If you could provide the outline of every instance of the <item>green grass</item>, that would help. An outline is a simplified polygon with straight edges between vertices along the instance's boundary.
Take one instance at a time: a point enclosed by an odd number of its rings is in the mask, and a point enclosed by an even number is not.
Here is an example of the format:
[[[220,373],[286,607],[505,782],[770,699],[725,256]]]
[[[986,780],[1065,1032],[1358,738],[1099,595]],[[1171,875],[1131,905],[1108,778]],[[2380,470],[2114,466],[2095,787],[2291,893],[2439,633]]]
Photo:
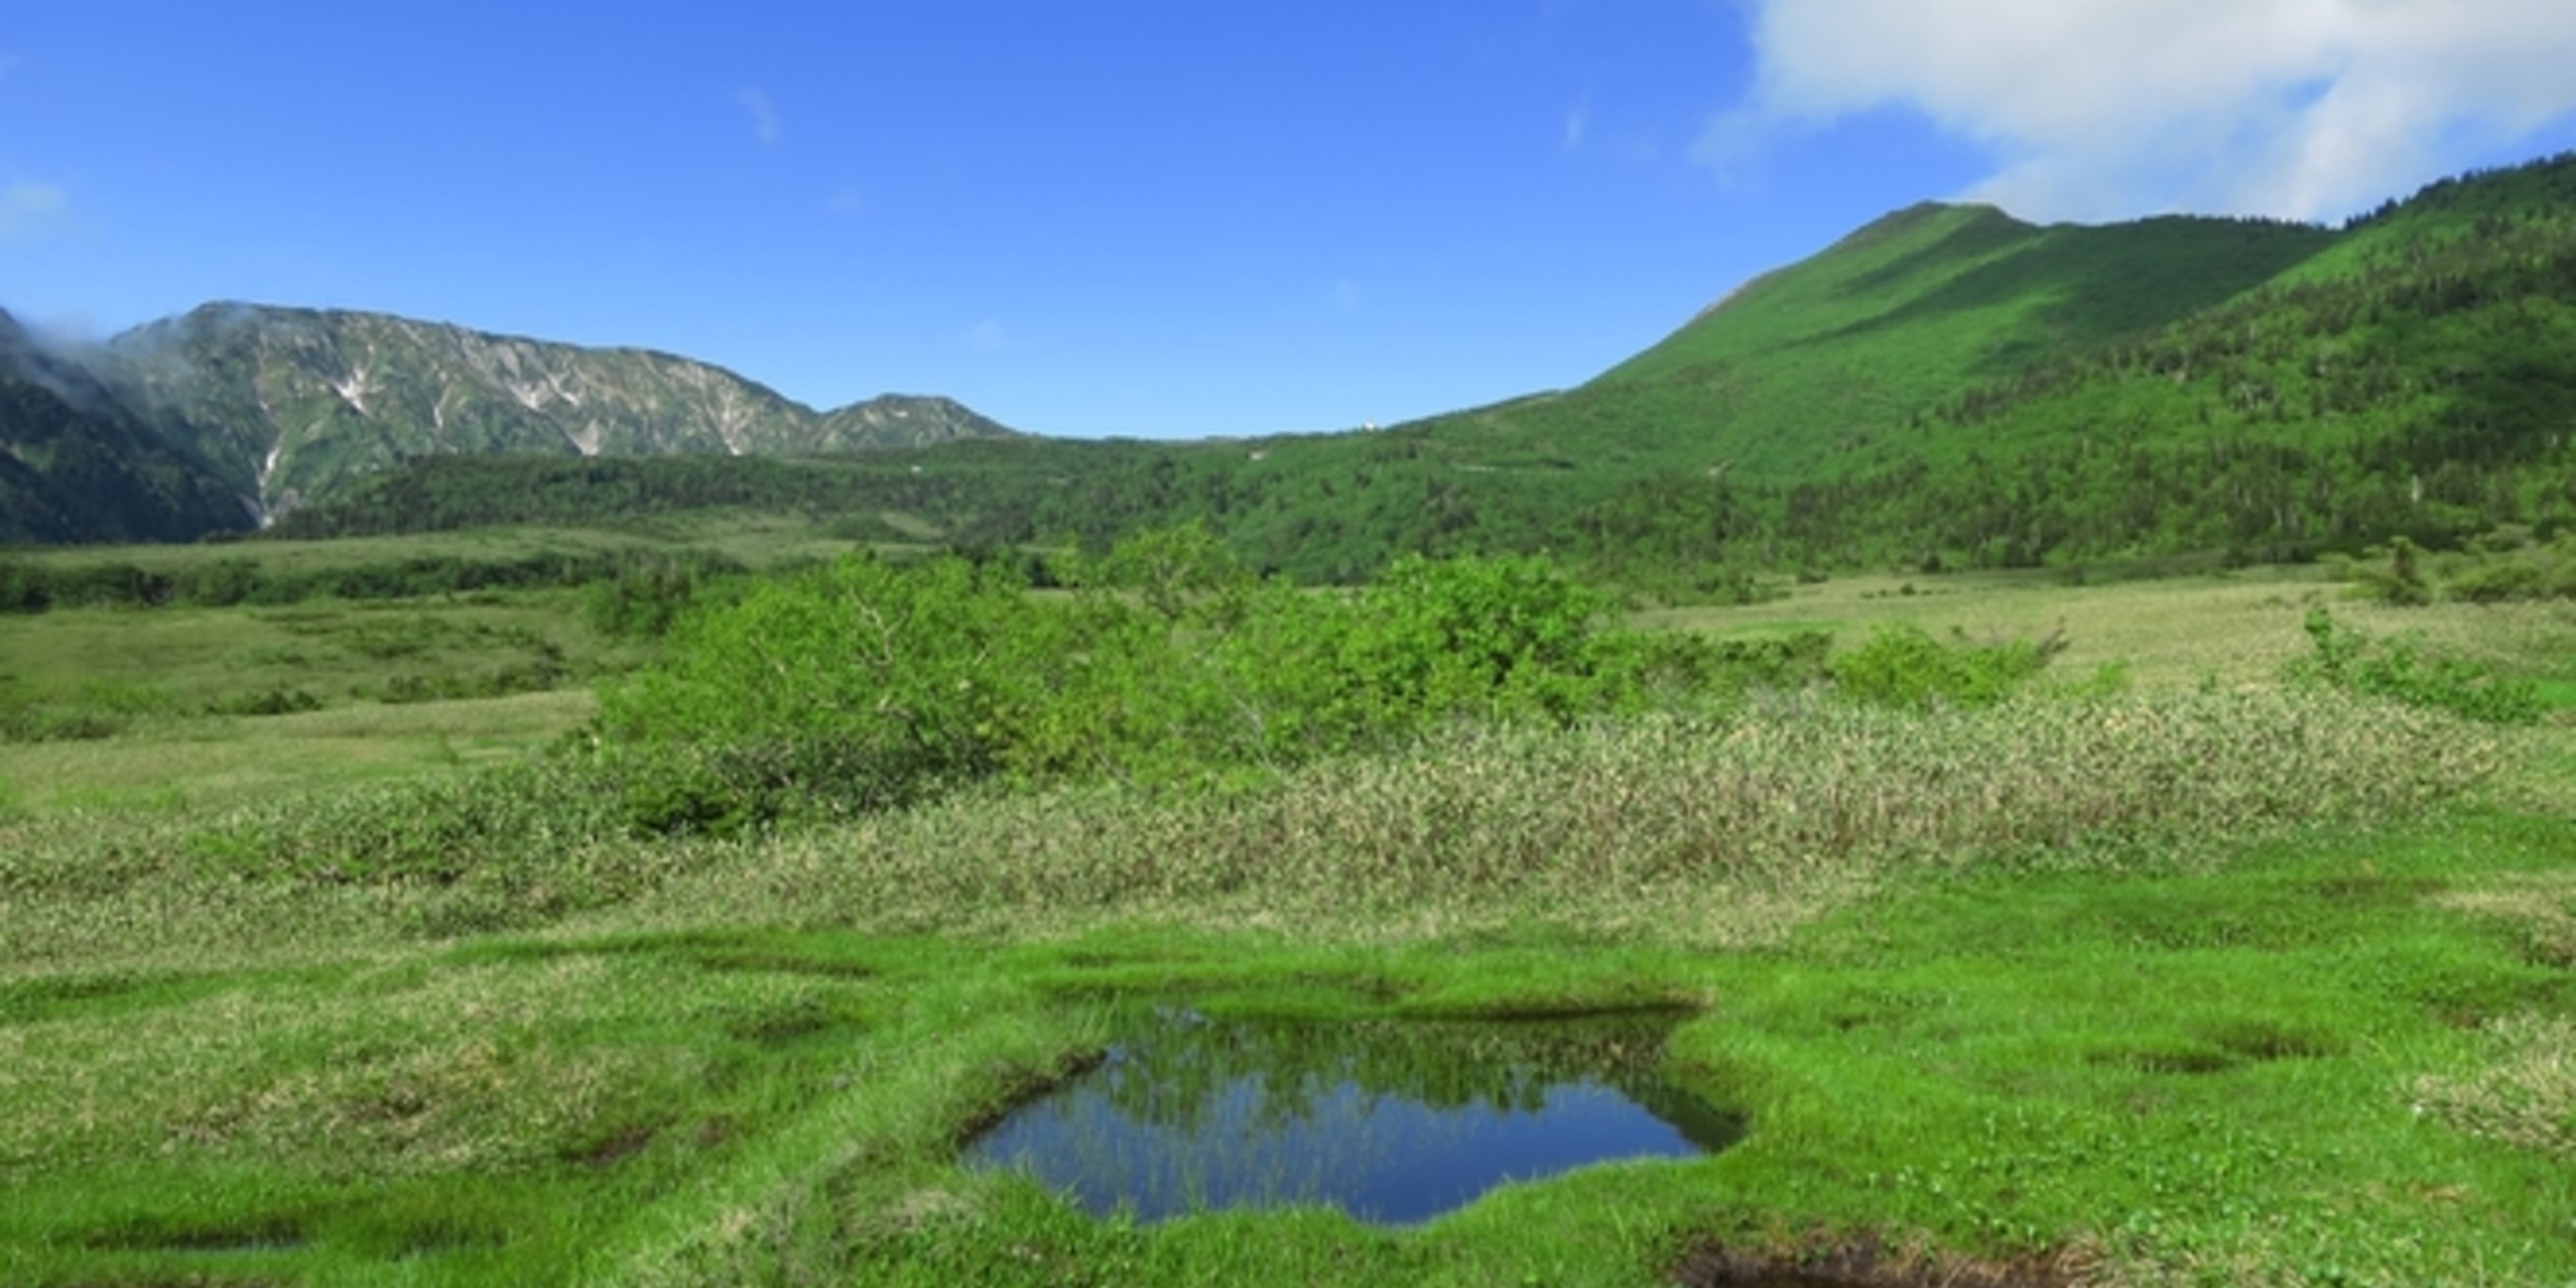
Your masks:
[[[588,712],[588,681],[628,669],[650,654],[651,642],[604,636],[585,619],[580,591],[548,590],[363,602],[327,600],[275,607],[61,609],[37,615],[0,615],[0,780],[22,792],[79,794],[84,784],[112,791],[195,776],[206,766],[248,767],[273,751],[283,758],[268,777],[283,785],[319,763],[306,753],[333,744],[354,756],[353,769],[389,759],[364,746],[372,725],[409,726],[392,761],[420,764],[424,746],[445,760],[471,760],[537,733],[556,733]],[[479,716],[455,714],[457,700],[515,695],[531,700],[500,708],[499,729],[486,731]],[[416,717],[388,714],[386,708],[417,705],[442,708]],[[524,712],[558,712],[531,725]]]
[[[1756,279],[1664,340],[1571,395],[1573,402],[1614,405],[1664,431],[1667,450],[1699,451],[1761,478],[1811,479],[1837,455],[1894,430],[1912,413],[2030,364],[2150,330],[2226,301],[2316,254],[2334,239],[2321,229],[2207,219],[2160,219],[2108,228],[2028,226],[1990,207],[1925,205],[1897,212],[1852,234],[1814,258]],[[1729,426],[1711,424],[1704,408],[1726,406]]]
[[[1949,877],[1853,906],[1750,953],[1512,929],[1335,945],[1259,929],[1120,926],[969,939],[760,929],[619,930],[620,919],[533,936],[324,951],[295,964],[231,971],[98,969],[13,978],[0,1004],[8,1108],[0,1144],[15,1196],[0,1224],[11,1282],[148,1281],[216,1271],[306,1282],[908,1282],[1220,1282],[1285,1264],[1309,1282],[1642,1282],[1702,1243],[1803,1246],[1874,1233],[1956,1256],[2091,1262],[2112,1282],[2544,1283],[2569,1274],[2567,1141],[2547,1109],[2569,1096],[2568,974],[2529,949],[2520,915],[2473,902],[2565,871],[2565,826],[2468,813],[2436,827],[2308,834],[2180,869]],[[951,1151],[972,1125],[1100,1039],[1089,998],[1108,992],[1198,996],[1249,1013],[1451,1015],[1684,1003],[1706,1007],[1668,1051],[1677,1077],[1753,1118],[1743,1145],[1699,1163],[1618,1165],[1503,1191],[1412,1234],[1367,1230],[1326,1214],[1221,1214],[1145,1230],[1091,1223],[1020,1181],[958,1170]]]
[[[1405,757],[1334,761],[1221,796],[1098,787],[975,797],[770,839],[680,845],[582,833],[562,778],[477,776],[581,718],[578,693],[145,724],[103,741],[1,747],[0,979],[0,1281],[12,1284],[1653,1283],[1683,1266],[1871,1247],[1891,1266],[2049,1266],[2105,1284],[2530,1284],[2575,1278],[2576,731],[2500,730],[2268,683],[2313,599],[2378,631],[2412,629],[2539,675],[2562,666],[2569,622],[2548,607],[2376,609],[2324,581],[2252,575],[2069,588],[2037,577],[1826,582],[1781,603],[1659,619],[1668,626],[1753,632],[1829,623],[1852,645],[1883,622],[2011,636],[2066,628],[2064,668],[2127,660],[2136,692],[1910,717],[1785,699],[1726,720],[1667,717],[1552,734],[1460,729]],[[1023,1179],[960,1169],[955,1151],[978,1124],[1095,1051],[1117,998],[1177,996],[1239,1014],[1401,1018],[1686,1006],[1666,1070],[1753,1124],[1738,1148],[1696,1161],[1616,1164],[1504,1189],[1417,1230],[1378,1231],[1322,1211],[1210,1214],[1150,1228],[1091,1221]],[[287,858],[461,822],[458,876],[333,870]]]
[[[281,576],[435,559],[504,562],[538,555],[610,553],[644,547],[718,549],[756,568],[842,553],[851,543],[829,537],[817,522],[790,515],[711,509],[666,517],[631,520],[614,528],[538,527],[495,527],[389,536],[356,536],[325,540],[249,539],[181,545],[97,545],[12,551],[9,558],[45,569],[76,570],[129,565],[155,574],[174,575],[241,560],[255,561],[262,570]]]
[[[143,733],[88,740],[0,744],[0,818],[14,805],[22,811],[178,812],[222,807],[519,760],[535,746],[576,727],[591,713],[592,697],[583,689],[484,699],[398,704],[355,704],[325,711],[265,717],[196,718],[147,728]]]

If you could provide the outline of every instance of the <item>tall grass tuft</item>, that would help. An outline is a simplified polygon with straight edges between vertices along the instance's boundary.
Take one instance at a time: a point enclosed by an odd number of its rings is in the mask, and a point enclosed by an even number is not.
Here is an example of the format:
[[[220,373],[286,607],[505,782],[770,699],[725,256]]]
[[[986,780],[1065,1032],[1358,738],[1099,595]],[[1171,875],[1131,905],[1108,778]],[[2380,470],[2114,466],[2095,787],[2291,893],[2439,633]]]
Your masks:
[[[1904,875],[1990,863],[2089,868],[2195,853],[2298,824],[2399,818],[2487,777],[2504,759],[2502,735],[2451,716],[2331,691],[2256,690],[2015,699],[1990,707],[1901,712],[1788,694],[1726,714],[1667,713],[1573,724],[1458,724],[1394,755],[1343,757],[1219,790],[1096,783],[1033,791],[998,783],[948,799],[744,841],[637,838],[580,767],[551,762],[242,806],[213,821],[116,828],[22,824],[0,830],[27,843],[0,863],[0,898],[46,914],[17,938],[31,954],[76,953],[96,924],[154,923],[153,945],[213,944],[254,909],[290,909],[325,938],[368,933],[442,937],[595,915],[697,924],[732,921],[1040,934],[1124,919],[1406,937],[1516,921],[1690,943],[1756,941]]]
[[[987,926],[1024,930],[1137,915],[1334,928],[1355,913],[1413,912],[1417,925],[1481,914],[1619,926],[1686,938],[1757,938],[1782,928],[1780,917],[1833,904],[1899,873],[1995,861],[2086,866],[2125,863],[2304,823],[2400,817],[2492,773],[2503,749],[2491,735],[2446,716],[2333,694],[2260,691],[2139,695],[1902,713],[1799,700],[1729,718],[1665,715],[1562,729],[1463,728],[1403,756],[1331,762],[1243,792],[1172,797],[1113,787],[957,800],[780,840],[749,854],[745,866],[673,886],[672,911],[908,928]]]
[[[2485,1057],[2475,1071],[2455,1076],[2426,1076],[2416,1082],[2416,1111],[2432,1115],[2464,1131],[2521,1147],[2576,1159],[2576,1022],[2564,1017],[2526,1014],[2493,1020],[2484,1028]]]

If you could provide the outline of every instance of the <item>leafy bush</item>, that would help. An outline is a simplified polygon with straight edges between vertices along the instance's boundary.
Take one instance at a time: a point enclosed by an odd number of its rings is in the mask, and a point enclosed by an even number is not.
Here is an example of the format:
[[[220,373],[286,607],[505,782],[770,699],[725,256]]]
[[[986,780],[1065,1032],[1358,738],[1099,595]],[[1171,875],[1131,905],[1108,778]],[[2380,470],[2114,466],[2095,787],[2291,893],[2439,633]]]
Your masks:
[[[2390,604],[2413,607],[2432,603],[2437,594],[2427,577],[2423,552],[2409,539],[2401,534],[2390,543],[2388,564],[2383,568],[2369,568],[2364,571],[2364,585],[2371,594]]]
[[[684,612],[705,597],[725,592],[718,588],[739,587],[747,570],[738,562],[715,552],[691,551],[672,557],[638,557],[607,579],[592,582],[584,592],[584,614],[590,626],[604,636],[651,638],[665,637]]]
[[[625,767],[638,823],[665,830],[738,824],[803,803],[833,811],[900,804],[950,782],[986,776],[1000,766],[1008,731],[1086,654],[1069,615],[1030,603],[1021,590],[956,559],[903,568],[856,556],[822,570],[762,584],[736,603],[687,617],[675,628],[665,663],[603,690],[591,742],[609,763]]]
[[[635,548],[577,553],[543,552],[486,559],[451,556],[418,556],[312,569],[236,556],[161,572],[126,563],[57,563],[0,560],[0,613],[41,613],[54,608],[109,607],[283,605],[319,599],[382,600],[516,588],[589,586],[604,582],[630,582],[629,596],[647,601],[675,596],[682,603],[702,587],[743,571],[739,563],[719,552],[691,550],[675,553]],[[639,627],[611,608],[616,629],[650,634],[650,612]]]
[[[1904,624],[1876,629],[1867,644],[1833,661],[1830,672],[1837,692],[1863,704],[1901,710],[1925,710],[1938,706],[1984,707],[1996,704],[2039,673],[2067,644],[2056,633],[2036,641],[2018,639],[1991,643],[1976,643],[1955,632],[1952,642],[1942,643],[1918,626]]]
[[[80,705],[47,704],[0,696],[0,742],[23,743],[99,740],[118,736],[128,728],[129,718],[102,709]]]
[[[2536,722],[2545,709],[2535,685],[2497,675],[2492,667],[2461,658],[2428,653],[2412,638],[2376,639],[2356,627],[2338,623],[2324,608],[2311,610],[2304,624],[2314,646],[2311,654],[2285,665],[2284,676],[2295,683],[2318,685],[2386,698],[2408,705],[2441,710],[2485,723],[2524,724]]]
[[[1538,559],[1405,560],[1356,593],[1311,592],[1249,575],[1201,528],[1147,532],[1097,560],[1068,559],[1055,574],[1071,591],[1034,596],[1008,562],[944,558],[904,567],[863,556],[761,586],[681,621],[662,665],[607,689],[584,745],[618,782],[634,825],[653,831],[727,832],[793,815],[836,815],[900,805],[986,778],[1182,783],[1262,774],[1330,755],[1397,748],[1438,724],[1463,720],[1556,723],[1759,682],[1802,682],[1823,653],[1823,637],[1754,647],[1604,628],[1605,602]]]
[[[2461,557],[2454,567],[2446,568],[2442,591],[2448,597],[2482,604],[2517,600],[2576,599],[2576,532],[2569,532],[2546,544],[2505,539]]]
[[[324,704],[320,697],[301,687],[289,689],[282,685],[273,685],[267,689],[227,696],[206,702],[204,709],[207,714],[223,716],[270,716],[321,710]]]
[[[2502,524],[2453,551],[2430,556],[2402,537],[2392,540],[2385,565],[2359,564],[2348,570],[2365,597],[2402,606],[2417,606],[2443,599],[2480,603],[2576,598],[2576,532],[2561,533],[2554,541],[2540,542],[2530,528]]]

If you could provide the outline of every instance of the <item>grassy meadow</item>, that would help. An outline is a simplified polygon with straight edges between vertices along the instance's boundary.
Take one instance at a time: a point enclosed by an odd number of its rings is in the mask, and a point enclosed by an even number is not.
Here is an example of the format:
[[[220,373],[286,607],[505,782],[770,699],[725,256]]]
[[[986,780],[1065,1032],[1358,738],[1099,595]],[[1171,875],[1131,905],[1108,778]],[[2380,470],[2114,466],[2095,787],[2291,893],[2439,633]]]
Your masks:
[[[1906,625],[1945,641],[2063,640],[2040,674],[1998,702],[1862,705],[1816,685],[1551,722],[1444,720],[1403,741],[1212,780],[989,778],[903,805],[762,828],[649,835],[605,825],[602,781],[550,767],[595,727],[593,685],[653,664],[660,642],[599,630],[574,589],[235,607],[75,608],[0,617],[0,694],[62,718],[0,743],[0,1274],[8,1285],[537,1284],[1724,1284],[1798,1267],[1849,1284],[2556,1284],[2576,1282],[2576,615],[2567,602],[2388,607],[2305,569],[2082,584],[2044,573],[1828,579],[1762,605],[1639,611],[1639,628],[1745,641],[1831,631],[1838,657]],[[1751,1123],[1741,1145],[1703,1159],[1609,1164],[1502,1190],[1418,1228],[1374,1229],[1327,1210],[1207,1213],[1156,1225],[1093,1220],[1023,1177],[961,1168],[959,1145],[1008,1106],[1093,1058],[1121,999],[1170,997],[1216,1013],[1315,1017],[1518,1017],[1685,1007],[1663,1061],[1672,1078]],[[2316,611],[2529,684],[2548,710],[2536,723],[2488,724],[2383,695],[2285,681]],[[796,563],[817,533],[741,536],[745,564]]]

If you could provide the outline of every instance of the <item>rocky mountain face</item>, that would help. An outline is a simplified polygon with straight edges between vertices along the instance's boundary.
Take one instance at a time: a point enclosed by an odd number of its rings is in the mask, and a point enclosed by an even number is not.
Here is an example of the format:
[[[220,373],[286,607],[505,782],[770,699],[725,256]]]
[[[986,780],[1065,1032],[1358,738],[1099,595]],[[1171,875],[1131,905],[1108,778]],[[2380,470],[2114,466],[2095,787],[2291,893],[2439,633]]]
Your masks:
[[[947,399],[889,396],[822,414],[719,367],[645,350],[583,348],[377,314],[216,304],[117,335],[100,352],[94,368],[169,439],[202,457],[264,519],[408,458],[460,454],[809,454],[1008,435],[1011,431]]]
[[[406,459],[450,455],[827,454],[1014,433],[948,399],[892,395],[821,413],[716,366],[645,350],[583,348],[371,313],[214,304],[120,334],[102,344],[44,347],[0,313],[0,542],[188,539],[213,531],[252,527]]]

